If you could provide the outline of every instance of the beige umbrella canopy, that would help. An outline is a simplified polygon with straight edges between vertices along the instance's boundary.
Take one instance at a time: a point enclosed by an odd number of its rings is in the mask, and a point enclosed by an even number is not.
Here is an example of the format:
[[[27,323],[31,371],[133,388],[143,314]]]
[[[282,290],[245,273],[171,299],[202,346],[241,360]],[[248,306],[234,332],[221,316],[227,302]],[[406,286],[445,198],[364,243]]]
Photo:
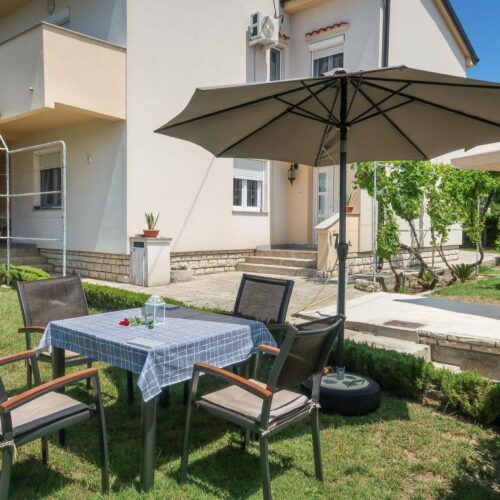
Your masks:
[[[500,172],[500,143],[493,144],[487,144],[473,148],[456,157],[452,158],[451,162],[454,167],[461,169],[488,170],[489,171]]]
[[[500,141],[500,84],[468,79],[413,69],[403,66],[350,73],[338,70],[321,77],[242,85],[197,89],[185,109],[156,132],[197,143],[218,157],[255,158],[295,162],[317,166],[340,164],[340,185],[339,242],[337,246],[339,269],[338,313],[345,314],[346,263],[348,248],[345,237],[346,173],[347,162],[379,160],[417,160],[429,159],[460,149]],[[343,366],[342,356],[343,332],[339,337],[339,367]]]

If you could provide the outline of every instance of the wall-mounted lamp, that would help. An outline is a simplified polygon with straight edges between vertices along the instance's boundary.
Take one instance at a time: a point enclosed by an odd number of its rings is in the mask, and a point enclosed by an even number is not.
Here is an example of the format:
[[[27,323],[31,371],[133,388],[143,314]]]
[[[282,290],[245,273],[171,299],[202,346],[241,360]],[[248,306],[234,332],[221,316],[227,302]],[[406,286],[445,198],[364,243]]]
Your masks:
[[[293,183],[296,178],[296,171],[298,168],[300,166],[296,163],[292,163],[291,162],[290,167],[288,170],[288,181],[289,179],[291,186]]]

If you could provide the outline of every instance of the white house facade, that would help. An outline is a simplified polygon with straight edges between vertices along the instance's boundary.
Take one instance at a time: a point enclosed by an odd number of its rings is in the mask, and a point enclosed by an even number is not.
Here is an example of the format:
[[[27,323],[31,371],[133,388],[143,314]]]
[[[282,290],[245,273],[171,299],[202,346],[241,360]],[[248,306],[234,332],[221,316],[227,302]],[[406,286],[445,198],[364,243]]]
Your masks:
[[[219,0],[208,2],[193,0],[11,0],[0,6],[0,132],[11,148],[62,140],[67,144],[67,242],[69,271],[91,277],[128,282],[130,271],[130,237],[142,232],[145,212],[160,212],[158,225],[162,235],[171,238],[172,260],[203,273],[231,270],[258,248],[276,246],[314,247],[318,242],[317,227],[338,211],[338,170],[333,165],[315,170],[306,165],[239,159],[217,159],[196,145],[152,133],[157,128],[183,109],[196,87],[314,76],[336,67],[359,70],[399,64],[462,76],[478,60],[447,0]],[[10,221],[5,220],[5,202],[0,202],[0,215],[16,237],[55,238],[60,234],[61,200],[56,194],[13,199]],[[10,192],[57,191],[61,183],[58,148],[51,147],[12,158]],[[365,192],[352,195],[351,244],[353,252],[370,252],[372,236],[372,201]],[[254,12],[279,18],[279,37],[275,45],[250,44],[249,22]],[[51,263],[60,266],[60,244],[38,241],[38,246]],[[451,244],[461,244],[461,231],[455,231]],[[0,176],[0,192],[5,192],[5,176]],[[0,173],[6,169],[0,153]],[[291,167],[295,180],[288,180]]]

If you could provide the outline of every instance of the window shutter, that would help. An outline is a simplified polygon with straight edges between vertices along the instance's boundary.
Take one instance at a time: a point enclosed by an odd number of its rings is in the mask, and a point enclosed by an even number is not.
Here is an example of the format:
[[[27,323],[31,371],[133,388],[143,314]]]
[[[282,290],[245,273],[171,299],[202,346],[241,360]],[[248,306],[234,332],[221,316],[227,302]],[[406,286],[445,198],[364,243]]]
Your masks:
[[[254,180],[264,182],[265,165],[265,161],[261,160],[245,159],[235,159],[234,161],[233,174],[234,178],[248,180]]]
[[[59,152],[55,152],[51,153],[44,154],[39,156],[39,165],[41,170],[44,169],[61,168],[61,158]]]

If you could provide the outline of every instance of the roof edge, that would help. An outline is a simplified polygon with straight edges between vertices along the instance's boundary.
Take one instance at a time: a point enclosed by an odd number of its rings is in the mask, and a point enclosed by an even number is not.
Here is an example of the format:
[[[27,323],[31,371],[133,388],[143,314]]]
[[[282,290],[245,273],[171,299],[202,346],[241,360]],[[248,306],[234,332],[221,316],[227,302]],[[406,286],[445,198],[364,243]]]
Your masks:
[[[443,7],[451,22],[456,30],[462,41],[467,51],[473,66],[479,62],[479,58],[454,8],[449,0],[437,0]]]

